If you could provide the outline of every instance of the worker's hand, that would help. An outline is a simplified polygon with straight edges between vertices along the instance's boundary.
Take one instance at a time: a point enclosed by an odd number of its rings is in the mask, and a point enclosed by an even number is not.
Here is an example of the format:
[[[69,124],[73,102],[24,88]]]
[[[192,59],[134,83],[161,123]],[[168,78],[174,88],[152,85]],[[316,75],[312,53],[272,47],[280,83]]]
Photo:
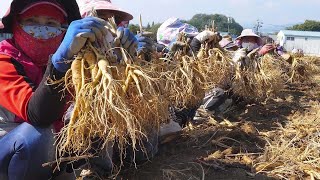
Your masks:
[[[108,30],[104,26],[105,21],[101,19],[94,17],[89,17],[79,20],[73,21],[68,28],[65,36],[57,51],[53,54],[52,58],[52,62],[54,66],[58,71],[62,72],[66,72],[70,67],[71,61],[70,61],[73,57],[75,55],[80,51],[88,40],[92,42],[96,41],[98,39],[102,39],[106,35]]]
[[[219,33],[210,31],[208,30],[204,30],[206,31],[203,31],[196,36],[195,35],[195,39],[197,39],[200,43],[209,42],[215,41],[219,42],[220,37]]]
[[[134,34],[127,28],[119,27],[117,30],[117,36],[114,41],[114,46],[116,47],[120,47],[120,46],[126,50],[131,56],[134,56],[136,52],[138,45],[138,41]],[[116,53],[118,56],[118,60],[119,59],[121,59],[121,57],[119,57],[120,54],[117,52]],[[120,49],[116,50],[118,49],[115,50],[118,51]]]
[[[267,44],[263,46],[258,52],[258,54],[263,56],[264,55],[272,51],[276,48],[276,46],[272,44]]]
[[[151,59],[151,55],[154,51],[155,47],[154,49],[155,44],[152,39],[146,36],[144,36],[140,34],[139,34],[135,36],[137,37],[136,38],[138,42],[138,46],[137,51],[138,56],[144,54],[145,54],[145,58],[147,59],[144,60],[150,61]]]

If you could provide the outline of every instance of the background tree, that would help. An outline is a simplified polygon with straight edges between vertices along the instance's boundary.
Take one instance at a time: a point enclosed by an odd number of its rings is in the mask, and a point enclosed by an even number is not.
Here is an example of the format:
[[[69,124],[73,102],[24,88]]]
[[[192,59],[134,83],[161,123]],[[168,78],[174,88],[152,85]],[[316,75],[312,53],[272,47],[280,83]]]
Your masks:
[[[151,25],[150,27],[145,29],[145,30],[153,33],[152,40],[153,38],[156,42],[157,33],[158,29],[161,25],[163,23],[152,23],[152,27]]]
[[[151,27],[150,23],[148,23],[146,29],[150,29]]]
[[[306,31],[320,31],[320,22],[318,21],[310,20],[306,20],[304,23],[295,25],[286,29],[290,30]]]
[[[207,25],[211,25],[213,20],[215,21],[215,25],[218,29],[218,31],[228,32],[228,17],[224,15],[220,14],[195,14],[189,21],[185,21],[188,23],[198,28],[199,32],[200,31],[204,30]],[[238,23],[231,17],[229,17],[229,30],[231,34],[233,34],[238,35],[242,33],[243,27]]]
[[[154,36],[150,37],[156,41],[156,37],[158,29],[161,25],[163,23],[155,23],[153,22],[151,26],[149,22],[145,28],[144,26],[144,30],[150,32],[154,33],[153,34],[153,35]],[[140,31],[140,26],[136,24],[130,24],[129,27],[130,31],[134,33],[135,34],[137,34],[138,31]]]
[[[139,31],[140,27],[139,29],[139,25],[131,24],[129,26],[130,31],[134,33],[134,34],[138,33],[136,32]]]
[[[228,17],[224,15],[218,14],[210,14],[212,15],[204,14],[196,14],[189,20],[180,20],[183,22],[188,23],[196,27],[200,31],[204,30],[207,25],[211,25],[213,20],[215,21],[215,25],[218,29],[218,31],[228,32],[228,25],[229,27],[229,32],[234,35],[238,35],[242,33],[243,27],[238,23],[231,17]],[[161,25],[163,23],[156,23],[152,22],[151,25],[149,22],[145,28],[143,29],[145,30],[153,33],[152,39],[153,38],[156,42],[156,37],[158,29]],[[131,24],[130,23],[129,28],[132,32],[136,34],[139,29],[139,25]]]

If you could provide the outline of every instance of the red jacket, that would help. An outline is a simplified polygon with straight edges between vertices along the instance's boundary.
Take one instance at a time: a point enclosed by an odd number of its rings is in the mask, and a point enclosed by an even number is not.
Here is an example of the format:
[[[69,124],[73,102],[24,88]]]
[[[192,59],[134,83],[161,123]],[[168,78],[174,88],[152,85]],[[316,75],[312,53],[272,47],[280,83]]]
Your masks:
[[[37,125],[48,125],[52,123],[52,118],[61,119],[65,105],[65,101],[61,100],[61,93],[54,89],[54,87],[49,86],[45,83],[47,76],[50,76],[54,70],[52,65],[50,66],[51,70],[45,67],[39,67],[32,63],[30,59],[16,48],[12,40],[7,40],[0,42],[0,106],[16,115],[15,122],[26,122]],[[55,125],[56,129],[60,129],[63,125],[62,121],[55,121]]]

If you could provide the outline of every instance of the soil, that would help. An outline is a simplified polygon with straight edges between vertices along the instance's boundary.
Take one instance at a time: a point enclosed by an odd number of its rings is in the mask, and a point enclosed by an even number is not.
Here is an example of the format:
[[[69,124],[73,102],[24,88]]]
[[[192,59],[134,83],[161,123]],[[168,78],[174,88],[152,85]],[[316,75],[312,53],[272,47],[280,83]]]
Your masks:
[[[120,179],[140,180],[141,179],[182,179],[224,179],[222,180],[235,179],[239,180],[252,179],[262,180],[269,179],[274,179],[263,174],[256,174],[252,165],[252,161],[264,150],[265,142],[261,134],[270,132],[281,125],[285,125],[288,118],[297,111],[305,111],[311,107],[311,101],[320,101],[320,75],[313,84],[293,83],[289,84],[283,92],[276,98],[271,99],[265,102],[243,102],[236,104],[227,112],[199,121],[192,122],[192,126],[185,128],[181,134],[175,137],[171,142],[161,145],[159,153],[151,162],[147,162],[141,165],[137,165],[137,169],[133,167],[126,168],[118,177]],[[246,158],[237,155],[246,154]]]

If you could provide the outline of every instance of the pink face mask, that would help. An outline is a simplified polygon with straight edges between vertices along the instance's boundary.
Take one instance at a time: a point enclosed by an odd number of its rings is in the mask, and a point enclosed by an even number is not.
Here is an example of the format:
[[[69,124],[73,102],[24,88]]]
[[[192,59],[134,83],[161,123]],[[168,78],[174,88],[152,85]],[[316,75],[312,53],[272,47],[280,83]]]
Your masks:
[[[13,37],[16,44],[18,48],[22,50],[24,54],[31,58],[32,62],[38,66],[46,66],[49,60],[49,56],[55,52],[59,46],[64,36],[65,32],[61,30],[58,30],[54,28],[49,30],[45,26],[39,27],[41,26],[27,27],[21,27],[21,25],[16,22],[13,28]]]

